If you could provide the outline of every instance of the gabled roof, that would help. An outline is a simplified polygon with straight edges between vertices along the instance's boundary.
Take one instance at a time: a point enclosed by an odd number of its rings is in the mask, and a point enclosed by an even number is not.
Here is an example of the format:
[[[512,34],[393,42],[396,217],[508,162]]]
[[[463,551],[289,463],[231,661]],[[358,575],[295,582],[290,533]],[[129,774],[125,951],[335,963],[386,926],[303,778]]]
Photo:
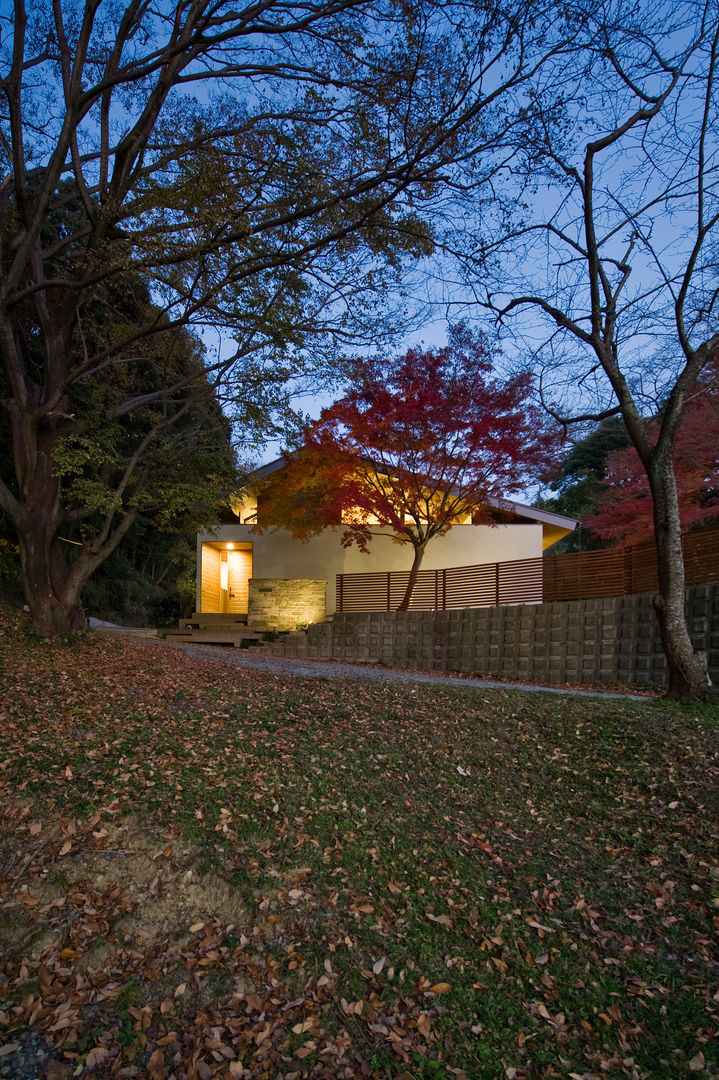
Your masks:
[[[563,515],[529,506],[509,499],[491,497],[486,501],[492,508],[515,516],[524,519],[529,522],[540,523],[560,530],[573,531],[578,525],[578,520]],[[250,480],[262,480],[285,467],[287,461],[283,456],[253,470],[250,474]]]
[[[280,457],[249,472],[249,480],[261,480],[278,471],[286,465],[286,458]]]
[[[493,508],[504,511],[541,523],[572,530],[579,524],[578,520],[556,513],[529,506],[507,499],[498,499],[490,497],[487,501]]]

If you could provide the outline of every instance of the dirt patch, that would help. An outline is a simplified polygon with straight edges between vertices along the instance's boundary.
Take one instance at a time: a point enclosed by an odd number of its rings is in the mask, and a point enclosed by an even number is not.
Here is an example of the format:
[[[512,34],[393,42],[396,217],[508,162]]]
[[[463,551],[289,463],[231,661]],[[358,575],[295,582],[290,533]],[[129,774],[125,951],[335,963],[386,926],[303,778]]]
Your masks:
[[[196,861],[197,853],[187,844],[169,843],[161,837],[148,836],[147,831],[135,828],[133,823],[110,825],[102,831],[101,846],[95,850],[71,852],[40,876],[21,886],[19,897],[21,908],[40,906],[48,911],[70,909],[80,904],[91,912],[96,898],[110,898],[120,916],[106,928],[122,946],[147,948],[171,936],[182,946],[190,937],[189,928],[199,922],[212,921],[240,931],[247,921],[247,911],[237,890],[214,873],[200,875],[189,864]],[[6,927],[0,929],[9,945],[22,938],[22,915],[8,918]],[[101,948],[96,943],[88,943],[88,955],[83,958],[84,965],[109,955],[107,944]],[[48,936],[47,949],[56,945],[57,930],[41,934],[35,948]]]
[[[199,852],[180,837],[161,836],[138,826],[136,819],[127,819],[74,837],[73,847],[60,856],[49,843],[6,892],[0,915],[0,942],[11,976],[29,979],[34,990],[11,1011],[31,1025],[42,1017],[53,1036],[50,1041],[18,1035],[13,1043],[1,1044],[0,1077],[18,1080],[50,1076],[46,1069],[67,1068],[67,1061],[86,1051],[109,1023],[124,1025],[123,1032],[143,1032],[150,1014],[186,1022],[223,999],[239,1001],[263,984],[263,969],[250,943],[259,934],[238,890],[215,873],[198,874]],[[0,1023],[15,1019],[0,1009]]]

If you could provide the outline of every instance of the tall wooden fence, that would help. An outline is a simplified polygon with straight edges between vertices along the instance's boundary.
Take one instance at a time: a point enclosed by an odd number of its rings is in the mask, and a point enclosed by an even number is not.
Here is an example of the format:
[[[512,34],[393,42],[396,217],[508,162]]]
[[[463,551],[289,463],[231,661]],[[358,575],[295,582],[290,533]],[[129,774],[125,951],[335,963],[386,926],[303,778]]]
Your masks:
[[[657,564],[653,544],[646,543],[627,548],[576,553],[445,569],[420,571],[410,605],[410,610],[446,610],[460,608],[584,599],[636,594],[657,589]],[[348,574],[337,574],[336,600],[338,612],[396,611],[404,595],[409,575],[407,571]],[[687,585],[719,580],[719,528],[687,534],[683,542]]]
[[[637,594],[656,590],[658,586],[656,553],[652,541],[626,548],[574,553],[545,557],[543,598],[546,602]],[[719,527],[686,534],[683,538],[686,585],[700,584],[719,580]]]

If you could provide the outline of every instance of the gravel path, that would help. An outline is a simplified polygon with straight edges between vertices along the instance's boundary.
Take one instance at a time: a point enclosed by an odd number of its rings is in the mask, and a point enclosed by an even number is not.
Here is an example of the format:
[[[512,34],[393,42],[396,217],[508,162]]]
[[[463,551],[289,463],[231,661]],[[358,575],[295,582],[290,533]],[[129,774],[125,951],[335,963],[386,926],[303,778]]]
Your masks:
[[[251,649],[243,649],[199,644],[175,643],[151,636],[155,631],[139,631],[99,628],[98,631],[135,640],[140,639],[155,646],[182,650],[190,657],[270,673],[301,677],[340,678],[393,683],[426,683],[487,689],[495,688],[599,698],[618,698],[647,701],[653,696],[627,693],[609,693],[601,690],[546,686],[517,682],[505,682],[461,676],[454,676],[369,665],[325,660],[269,656]]]

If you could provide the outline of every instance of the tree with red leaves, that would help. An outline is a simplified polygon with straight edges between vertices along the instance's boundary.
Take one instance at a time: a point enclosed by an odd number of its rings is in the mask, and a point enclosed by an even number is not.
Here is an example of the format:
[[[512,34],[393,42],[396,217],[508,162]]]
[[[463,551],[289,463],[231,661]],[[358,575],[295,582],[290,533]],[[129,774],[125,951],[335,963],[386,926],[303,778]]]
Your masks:
[[[706,389],[692,399],[686,407],[677,436],[673,457],[682,530],[701,522],[719,516],[719,398],[716,392],[716,378],[713,373],[716,365],[712,365],[704,384]],[[604,492],[595,515],[585,521],[587,526],[602,539],[615,540],[623,544],[635,543],[652,537],[654,533],[654,509],[647,473],[634,446],[612,452],[608,457]],[[656,445],[661,420],[654,417],[647,425],[649,439]]]
[[[435,351],[411,350],[398,359],[371,358],[358,365],[358,384],[325,410],[307,432],[300,452],[288,456],[287,467],[270,481],[259,503],[260,528],[274,526],[286,528],[304,541],[330,525],[345,524],[342,544],[368,551],[372,525],[388,527],[395,541],[412,546],[413,559],[405,595],[398,609],[407,610],[428,543],[465,519],[493,523],[490,502],[519,491],[533,474],[546,470],[553,461],[558,437],[538,408],[530,403],[530,379],[525,373],[502,379],[493,373],[492,354],[482,337],[460,325],[451,332],[449,345]]]

